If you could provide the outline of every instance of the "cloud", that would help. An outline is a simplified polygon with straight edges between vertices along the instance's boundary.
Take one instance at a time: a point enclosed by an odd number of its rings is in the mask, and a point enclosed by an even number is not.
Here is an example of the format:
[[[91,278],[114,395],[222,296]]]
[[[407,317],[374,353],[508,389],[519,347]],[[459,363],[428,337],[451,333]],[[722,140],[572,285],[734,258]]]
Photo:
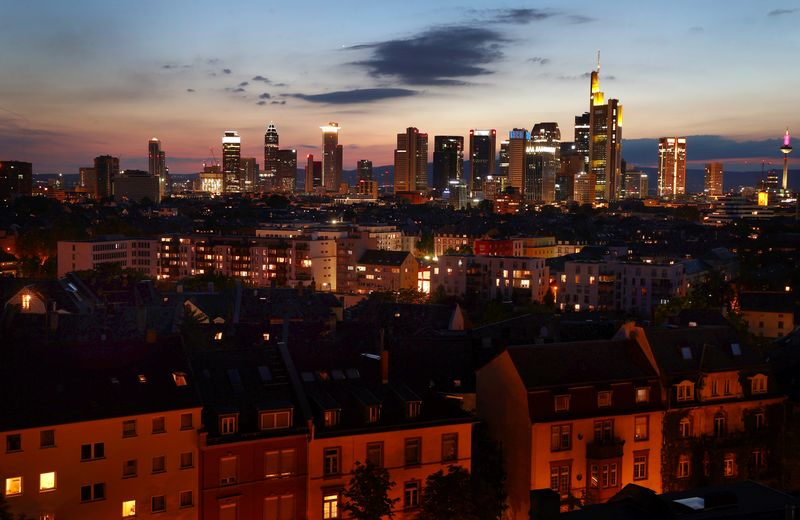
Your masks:
[[[704,32],[704,27],[700,26],[693,26],[689,28],[689,32],[694,33],[700,33]]]
[[[271,95],[269,93],[265,92],[259,95],[259,99],[270,99],[271,97]]]
[[[289,85],[285,83],[274,83],[273,85],[276,87],[286,87]]]
[[[285,105],[286,103],[286,101],[284,100],[279,100],[281,101],[275,100],[274,100],[270,102],[272,103],[270,104],[277,105]]]
[[[255,104],[260,105],[266,105],[267,103],[268,102],[261,100],[263,101],[259,101]]]
[[[186,91],[187,92],[192,93],[196,92],[195,89],[191,88],[187,88]]]
[[[297,93],[286,95],[314,103],[343,104],[364,103],[393,98],[413,96],[419,92],[413,90],[398,88],[370,88],[368,89],[360,89],[341,91],[337,91],[320,94],[303,94]]]
[[[238,93],[247,91],[243,88],[240,87],[233,89],[232,92]]]
[[[550,63],[551,60],[547,58],[539,57],[533,57],[526,60],[527,62],[541,65],[545,65],[549,63]]]
[[[179,67],[176,65],[166,64],[161,66],[162,69],[175,69]]]
[[[790,9],[782,8],[778,8],[780,9],[775,9],[771,11],[766,15],[769,16],[780,16],[785,15],[792,14],[800,10],[800,8],[794,8]]]
[[[248,86],[250,82],[244,81],[240,83],[239,86],[240,87]]]
[[[224,68],[223,70],[222,68],[222,73],[227,74],[231,74],[232,72],[232,70],[228,68]]]
[[[569,14],[565,15],[569,22],[573,24],[581,24],[593,22],[595,19],[591,17],[585,15],[575,14]]]
[[[265,83],[270,84],[271,82],[268,78],[260,75],[256,75],[250,80],[253,81],[260,81]]]
[[[393,77],[405,83],[415,85],[463,85],[467,83],[461,78],[477,77],[494,73],[487,66],[503,58],[501,46],[509,41],[498,31],[491,29],[466,25],[458,26],[439,26],[431,28],[405,39],[396,39],[351,47],[350,50],[367,50],[372,53],[366,60],[358,61],[352,64],[365,68],[372,77]]]
[[[493,21],[497,23],[526,24],[536,21],[541,21],[555,16],[558,14],[552,11],[531,8],[509,8],[505,9],[498,9],[488,11],[493,14]]]

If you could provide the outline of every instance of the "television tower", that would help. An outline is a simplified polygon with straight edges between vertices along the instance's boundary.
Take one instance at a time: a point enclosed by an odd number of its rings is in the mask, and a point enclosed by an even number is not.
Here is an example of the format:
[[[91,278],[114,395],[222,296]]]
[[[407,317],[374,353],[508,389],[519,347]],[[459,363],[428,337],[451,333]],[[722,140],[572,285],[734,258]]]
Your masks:
[[[785,196],[788,192],[787,190],[788,186],[788,158],[789,154],[792,150],[792,146],[790,144],[790,135],[788,127],[784,135],[783,144],[780,149],[783,154],[784,159],[783,162],[783,169],[782,188]]]

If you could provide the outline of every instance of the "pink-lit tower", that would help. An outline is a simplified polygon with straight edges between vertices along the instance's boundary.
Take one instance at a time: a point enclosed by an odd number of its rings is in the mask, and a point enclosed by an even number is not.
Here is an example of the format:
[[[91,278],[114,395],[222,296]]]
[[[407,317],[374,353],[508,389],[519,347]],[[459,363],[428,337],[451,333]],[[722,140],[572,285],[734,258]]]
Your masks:
[[[792,150],[792,146],[790,144],[790,135],[788,127],[784,135],[783,144],[780,149],[783,154],[784,158],[783,163],[783,170],[782,187],[784,194],[788,194],[788,158],[789,154]]]

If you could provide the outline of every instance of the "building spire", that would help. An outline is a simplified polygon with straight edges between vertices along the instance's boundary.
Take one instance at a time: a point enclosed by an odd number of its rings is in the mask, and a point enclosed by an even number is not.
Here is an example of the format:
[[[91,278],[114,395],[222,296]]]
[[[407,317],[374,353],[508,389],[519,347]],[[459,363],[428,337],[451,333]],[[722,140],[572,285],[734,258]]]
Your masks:
[[[600,68],[600,63],[601,65],[600,58],[600,51],[598,48],[597,55],[597,65],[596,69],[599,74]]]

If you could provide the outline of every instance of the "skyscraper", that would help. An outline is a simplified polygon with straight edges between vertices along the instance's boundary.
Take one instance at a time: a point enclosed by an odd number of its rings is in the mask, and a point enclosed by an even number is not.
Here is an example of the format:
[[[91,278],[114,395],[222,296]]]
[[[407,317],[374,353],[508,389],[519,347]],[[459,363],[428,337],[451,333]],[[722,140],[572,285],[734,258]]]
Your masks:
[[[599,87],[599,75],[600,65],[598,52],[598,59],[597,70],[591,72],[590,93],[589,128],[589,192],[594,194],[594,200],[615,200],[619,197],[621,174],[622,111],[622,106],[617,99],[610,99],[605,103],[604,94]]]
[[[664,137],[659,139],[658,149],[659,157],[658,182],[658,196],[673,198],[686,193],[686,137]]]
[[[297,154],[295,149],[283,149],[278,151],[277,188],[278,190],[289,193],[295,191],[296,187],[297,165]]]
[[[373,180],[373,166],[372,161],[368,160],[359,160],[357,163],[357,169],[358,181],[368,181]]]
[[[723,182],[724,170],[723,164],[719,162],[712,162],[705,165],[704,188],[704,194],[708,197],[718,198],[723,196],[724,192]]]
[[[463,180],[463,162],[464,140],[463,136],[435,136],[434,141],[432,190],[436,192],[436,197],[441,197],[444,191],[449,185],[451,181],[456,181],[460,184]]]
[[[531,133],[531,141],[529,146],[534,156],[541,157],[541,171],[537,173],[537,178],[535,182],[535,191],[534,200],[545,202],[555,202],[555,193],[556,177],[560,170],[560,161],[561,135],[557,122],[544,122],[535,124]]]
[[[500,177],[504,177],[508,183],[509,167],[509,160],[508,151],[509,141],[505,140],[501,142],[498,157],[499,161],[499,171],[498,173]]]
[[[119,175],[119,159],[108,155],[103,156],[99,156],[94,159],[94,168],[96,173],[97,191],[96,197],[101,199],[113,196],[113,180]]]
[[[338,143],[338,133],[340,128],[337,122],[329,122],[328,125],[321,126],[323,143],[322,178],[322,185],[328,191],[338,191],[341,178],[342,166],[342,151]]]
[[[273,189],[279,181],[277,180],[279,167],[279,135],[273,122],[270,122],[264,136],[264,157],[263,168],[259,180],[259,191],[267,191]]]
[[[586,112],[581,115],[575,116],[574,121],[574,147],[575,154],[581,155],[583,158],[584,166],[582,171],[587,172],[589,171],[589,166],[590,130],[590,112]]]
[[[419,132],[418,128],[408,127],[405,133],[397,134],[397,147],[394,152],[395,180],[395,193],[410,192],[426,190],[428,185],[427,180],[428,134]]]
[[[223,192],[228,193],[243,192],[243,187],[241,165],[241,139],[237,131],[225,131],[222,142]]]
[[[470,188],[473,193],[483,191],[483,184],[487,176],[495,176],[496,133],[496,129],[486,130],[475,130],[470,130],[469,147],[470,175]]]
[[[782,147],[780,149],[783,155],[783,166],[782,189],[784,195],[788,194],[788,157],[792,150],[792,147],[790,143],[790,135],[788,127],[785,133]]]
[[[244,182],[242,188],[242,192],[251,192],[258,191],[257,187],[259,176],[259,165],[254,157],[240,158],[240,165],[242,172],[242,178]]]
[[[150,175],[159,179],[159,197],[164,197],[169,190],[169,181],[166,168],[165,159],[165,153],[161,148],[161,144],[159,139],[153,137],[148,144],[148,170]]]
[[[560,167],[556,177],[556,185],[555,189],[556,201],[574,201],[574,177],[585,170],[585,155],[577,152],[577,147],[575,142],[562,142],[560,148]]]
[[[526,178],[530,179],[527,171],[528,169],[528,161],[527,150],[530,138],[529,132],[524,129],[515,128],[509,133],[509,137],[507,149],[508,157],[508,184],[512,187],[524,198],[526,195],[526,183],[530,190],[530,181],[526,182]]]
[[[7,204],[14,198],[20,196],[30,196],[32,193],[32,163],[19,161],[0,161],[0,204]]]
[[[323,175],[322,161],[315,161],[312,153],[307,156],[307,163],[305,173],[305,193],[312,193],[316,191],[316,188],[322,187]]]

